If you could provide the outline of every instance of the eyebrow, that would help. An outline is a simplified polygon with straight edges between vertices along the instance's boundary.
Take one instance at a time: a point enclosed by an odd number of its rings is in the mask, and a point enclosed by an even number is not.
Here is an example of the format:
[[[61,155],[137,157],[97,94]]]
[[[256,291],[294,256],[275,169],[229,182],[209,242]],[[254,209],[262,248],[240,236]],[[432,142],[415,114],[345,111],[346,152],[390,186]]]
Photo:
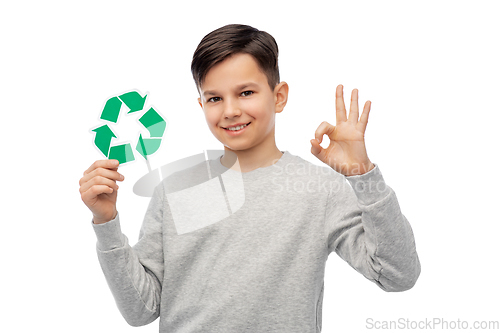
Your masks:
[[[253,82],[249,82],[241,84],[237,86],[236,86],[235,90],[239,91],[249,87],[258,87],[258,84]],[[219,94],[214,90],[206,90],[208,91],[204,91],[203,95],[206,96],[214,96]]]

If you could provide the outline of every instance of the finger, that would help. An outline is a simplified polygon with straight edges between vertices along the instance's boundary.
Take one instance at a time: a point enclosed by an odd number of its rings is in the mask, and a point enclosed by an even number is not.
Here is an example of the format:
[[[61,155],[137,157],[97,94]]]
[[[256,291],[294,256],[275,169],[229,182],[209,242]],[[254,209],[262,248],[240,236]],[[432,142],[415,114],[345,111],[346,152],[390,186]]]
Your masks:
[[[98,160],[93,163],[84,173],[85,176],[87,174],[98,168],[109,168],[107,169],[117,168],[119,165],[119,161],[115,159],[106,159],[102,160]]]
[[[79,180],[79,184],[80,186],[84,183],[88,181],[88,180],[92,178],[92,174],[88,174],[84,173],[84,176]],[[119,168],[115,168],[111,169],[107,169],[113,171],[117,171],[118,169]],[[121,180],[119,179],[117,180],[121,181],[124,179],[123,175],[119,174],[123,177]]]
[[[349,117],[348,121],[350,121],[355,124],[358,122],[359,115],[358,102],[358,89],[353,89],[351,96],[350,108]]]
[[[123,175],[117,172],[116,169],[110,169],[98,168],[87,174],[83,177],[81,178],[79,182],[80,186],[89,181],[93,178],[96,177],[104,177],[110,179],[114,181],[122,181],[125,179]]]
[[[115,181],[105,177],[99,176],[97,176],[92,178],[88,181],[82,184],[80,188],[80,193],[83,193],[93,186],[99,186],[104,185],[109,187],[113,189],[113,190],[117,190],[118,186]]]
[[[94,201],[95,201],[96,197],[101,194],[109,194],[113,193],[114,190],[108,186],[104,185],[96,185],[91,187],[86,191],[82,193],[81,197],[84,202],[90,204]]]
[[[324,150],[326,150],[320,146],[319,142],[315,139],[311,139],[310,141],[311,145],[311,153],[317,157],[319,159],[323,161]]]
[[[316,139],[312,139],[310,140],[311,146],[311,153],[315,156],[321,161],[325,163],[326,163],[327,159],[328,148],[323,148]]]
[[[366,130],[367,125],[370,111],[371,107],[371,101],[367,101],[364,106],[363,112],[357,126],[358,126],[359,130],[364,133]]]
[[[85,176],[80,179],[80,187],[83,183],[87,182],[94,177],[99,176],[105,177],[116,181],[122,181],[125,179],[123,175],[116,171],[117,170],[116,168],[112,169],[108,169],[100,167],[84,175]]]
[[[342,85],[338,85],[336,89],[336,123],[337,125],[342,122],[345,122],[347,119],[345,106],[343,98],[343,87]]]
[[[329,136],[330,139],[332,139],[332,135],[334,131],[335,127],[335,126],[332,125],[325,121],[323,121],[318,127],[316,131],[315,130],[315,135],[316,141],[317,139],[320,144],[322,141],[322,139],[325,134]]]

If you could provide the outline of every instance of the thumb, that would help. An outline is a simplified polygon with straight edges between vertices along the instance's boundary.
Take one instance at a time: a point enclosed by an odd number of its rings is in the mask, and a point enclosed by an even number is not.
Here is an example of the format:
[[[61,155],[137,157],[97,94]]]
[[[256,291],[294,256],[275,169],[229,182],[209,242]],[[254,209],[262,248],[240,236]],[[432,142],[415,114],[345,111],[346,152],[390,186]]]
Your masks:
[[[311,153],[321,160],[321,159],[319,156],[323,149],[320,145],[318,140],[316,139],[311,139],[310,142],[312,146],[311,149]]]

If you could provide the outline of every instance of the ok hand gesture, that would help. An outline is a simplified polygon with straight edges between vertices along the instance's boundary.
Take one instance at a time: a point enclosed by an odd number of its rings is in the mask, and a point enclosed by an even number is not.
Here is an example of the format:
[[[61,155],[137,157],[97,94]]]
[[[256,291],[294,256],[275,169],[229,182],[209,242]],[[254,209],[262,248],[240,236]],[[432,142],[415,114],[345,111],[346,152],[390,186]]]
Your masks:
[[[375,166],[369,159],[367,155],[364,139],[364,135],[368,121],[371,104],[370,100],[366,102],[361,116],[359,119],[358,104],[358,89],[352,90],[349,117],[347,119],[345,106],[343,98],[343,85],[338,85],[336,91],[336,127],[325,121],[320,124],[315,133],[315,139],[310,140],[312,146],[310,152],[323,162],[331,167],[336,171],[346,176],[360,175],[372,170]],[[330,145],[326,148],[322,148],[320,144],[325,133],[330,138]]]

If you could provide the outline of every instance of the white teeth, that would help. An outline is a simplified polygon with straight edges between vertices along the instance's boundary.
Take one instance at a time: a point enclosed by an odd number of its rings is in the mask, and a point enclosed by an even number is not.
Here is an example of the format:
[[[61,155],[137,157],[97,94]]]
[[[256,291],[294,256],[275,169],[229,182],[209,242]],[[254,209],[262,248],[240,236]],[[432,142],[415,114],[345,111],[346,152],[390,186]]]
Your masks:
[[[246,125],[243,125],[235,127],[227,128],[232,131],[239,130],[247,126],[249,124],[244,124]]]

